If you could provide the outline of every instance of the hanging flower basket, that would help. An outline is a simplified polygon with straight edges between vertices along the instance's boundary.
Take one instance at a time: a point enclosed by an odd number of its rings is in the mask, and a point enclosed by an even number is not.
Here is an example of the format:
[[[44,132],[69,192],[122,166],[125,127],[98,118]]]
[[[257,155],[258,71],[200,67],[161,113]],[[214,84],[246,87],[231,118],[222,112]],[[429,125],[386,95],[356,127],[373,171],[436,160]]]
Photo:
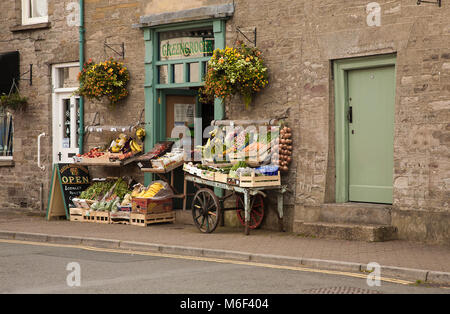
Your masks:
[[[9,109],[15,111],[21,111],[25,110],[26,106],[28,105],[28,101],[27,97],[22,97],[20,94],[19,89],[15,81],[15,79],[13,79],[12,85],[8,94],[3,93],[0,97],[0,109],[4,110]]]
[[[99,100],[106,96],[109,100],[109,104],[113,105],[128,95],[127,84],[129,80],[129,73],[127,68],[122,63],[115,61],[112,57],[108,60],[100,63],[94,63],[91,59],[86,63],[84,64],[83,69],[78,76],[78,81],[80,82],[80,86],[76,93],[81,96],[85,96],[89,99],[95,99]]]
[[[18,93],[20,92],[16,91],[8,95],[4,94],[0,96],[0,107],[4,109],[10,109],[16,111],[23,111],[26,107],[28,105],[28,101],[27,97],[23,97]]]
[[[227,47],[224,49],[216,49],[213,54],[212,58],[208,61],[208,70],[205,77],[205,84],[201,91],[201,101],[208,102],[215,98],[224,99],[235,94],[240,94],[243,98],[247,110],[255,94],[268,85],[268,76],[267,69],[261,56],[261,52],[256,48],[249,47],[242,43],[239,47],[235,48]]]

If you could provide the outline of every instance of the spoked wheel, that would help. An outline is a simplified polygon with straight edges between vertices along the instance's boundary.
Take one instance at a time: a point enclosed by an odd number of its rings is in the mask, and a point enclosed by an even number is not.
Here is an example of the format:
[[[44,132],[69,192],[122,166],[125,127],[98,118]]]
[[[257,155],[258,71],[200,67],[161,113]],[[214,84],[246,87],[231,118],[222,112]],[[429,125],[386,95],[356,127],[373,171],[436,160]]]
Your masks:
[[[251,207],[250,215],[249,228],[254,229],[258,228],[261,224],[263,220],[264,216],[264,203],[263,196],[259,194],[250,197],[250,209]],[[242,225],[245,226],[245,212],[244,199],[243,195],[237,195],[237,208],[236,212],[239,220]]]
[[[214,231],[218,225],[221,212],[221,208],[219,200],[212,190],[207,188],[201,188],[195,193],[192,203],[192,213],[194,222],[198,229],[202,232],[206,233],[210,233]]]

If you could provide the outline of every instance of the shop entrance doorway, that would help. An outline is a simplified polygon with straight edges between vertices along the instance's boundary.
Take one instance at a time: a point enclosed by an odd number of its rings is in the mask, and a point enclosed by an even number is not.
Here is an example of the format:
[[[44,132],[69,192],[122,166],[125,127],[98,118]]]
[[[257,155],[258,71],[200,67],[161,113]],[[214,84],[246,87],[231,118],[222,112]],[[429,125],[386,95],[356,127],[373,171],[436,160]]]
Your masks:
[[[214,118],[214,104],[201,104],[199,100],[197,87],[189,89],[167,89],[161,90],[161,104],[160,108],[161,116],[161,128],[160,132],[161,136],[160,141],[171,140],[186,147],[186,143],[190,143],[190,149],[193,151],[196,145],[203,145],[207,139],[203,138],[205,129],[209,126]],[[183,169],[179,168],[174,171],[174,186],[177,191],[183,191],[184,179]],[[174,199],[174,209],[180,209],[184,206],[182,200],[178,199]],[[187,194],[192,194],[194,191],[194,186],[188,185],[188,189]],[[191,204],[191,199],[188,197],[187,204]],[[190,137],[190,139],[184,138],[184,136]],[[181,132],[184,128],[185,132]]]

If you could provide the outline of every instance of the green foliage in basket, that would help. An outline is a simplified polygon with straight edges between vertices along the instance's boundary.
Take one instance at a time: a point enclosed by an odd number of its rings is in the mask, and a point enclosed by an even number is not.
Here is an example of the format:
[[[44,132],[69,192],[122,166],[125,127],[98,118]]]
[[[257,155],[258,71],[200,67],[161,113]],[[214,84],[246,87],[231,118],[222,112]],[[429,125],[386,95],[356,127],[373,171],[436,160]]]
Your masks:
[[[227,47],[224,49],[216,49],[213,54],[212,58],[208,61],[208,70],[205,76],[205,85],[200,91],[201,97],[201,101],[205,103],[211,102],[215,98],[224,99],[237,93],[243,96],[244,102],[247,109],[255,93],[261,91],[268,83],[268,74],[259,49],[249,47],[242,43],[237,48]]]
[[[78,76],[78,80],[80,83],[80,88],[75,92],[79,95],[84,96],[90,99],[95,99],[99,100],[103,97],[107,97],[112,105],[116,103],[120,100],[128,96],[127,84],[130,78],[128,69],[120,62],[115,61],[112,57],[111,59],[98,63],[94,63],[91,59],[86,63],[84,64],[83,69]]]
[[[4,94],[0,96],[0,106],[5,109],[9,109],[17,111],[24,110],[28,104],[28,100],[27,97],[23,97],[18,93],[20,92],[15,92],[8,95]]]

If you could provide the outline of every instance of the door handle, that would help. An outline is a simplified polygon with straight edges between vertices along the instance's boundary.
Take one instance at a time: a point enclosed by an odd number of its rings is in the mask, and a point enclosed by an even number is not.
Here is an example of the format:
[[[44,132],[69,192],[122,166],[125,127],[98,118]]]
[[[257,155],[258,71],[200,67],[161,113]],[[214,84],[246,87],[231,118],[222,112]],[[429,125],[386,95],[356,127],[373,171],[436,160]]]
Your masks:
[[[347,114],[347,119],[349,123],[353,123],[353,117],[352,106],[349,106]]]

